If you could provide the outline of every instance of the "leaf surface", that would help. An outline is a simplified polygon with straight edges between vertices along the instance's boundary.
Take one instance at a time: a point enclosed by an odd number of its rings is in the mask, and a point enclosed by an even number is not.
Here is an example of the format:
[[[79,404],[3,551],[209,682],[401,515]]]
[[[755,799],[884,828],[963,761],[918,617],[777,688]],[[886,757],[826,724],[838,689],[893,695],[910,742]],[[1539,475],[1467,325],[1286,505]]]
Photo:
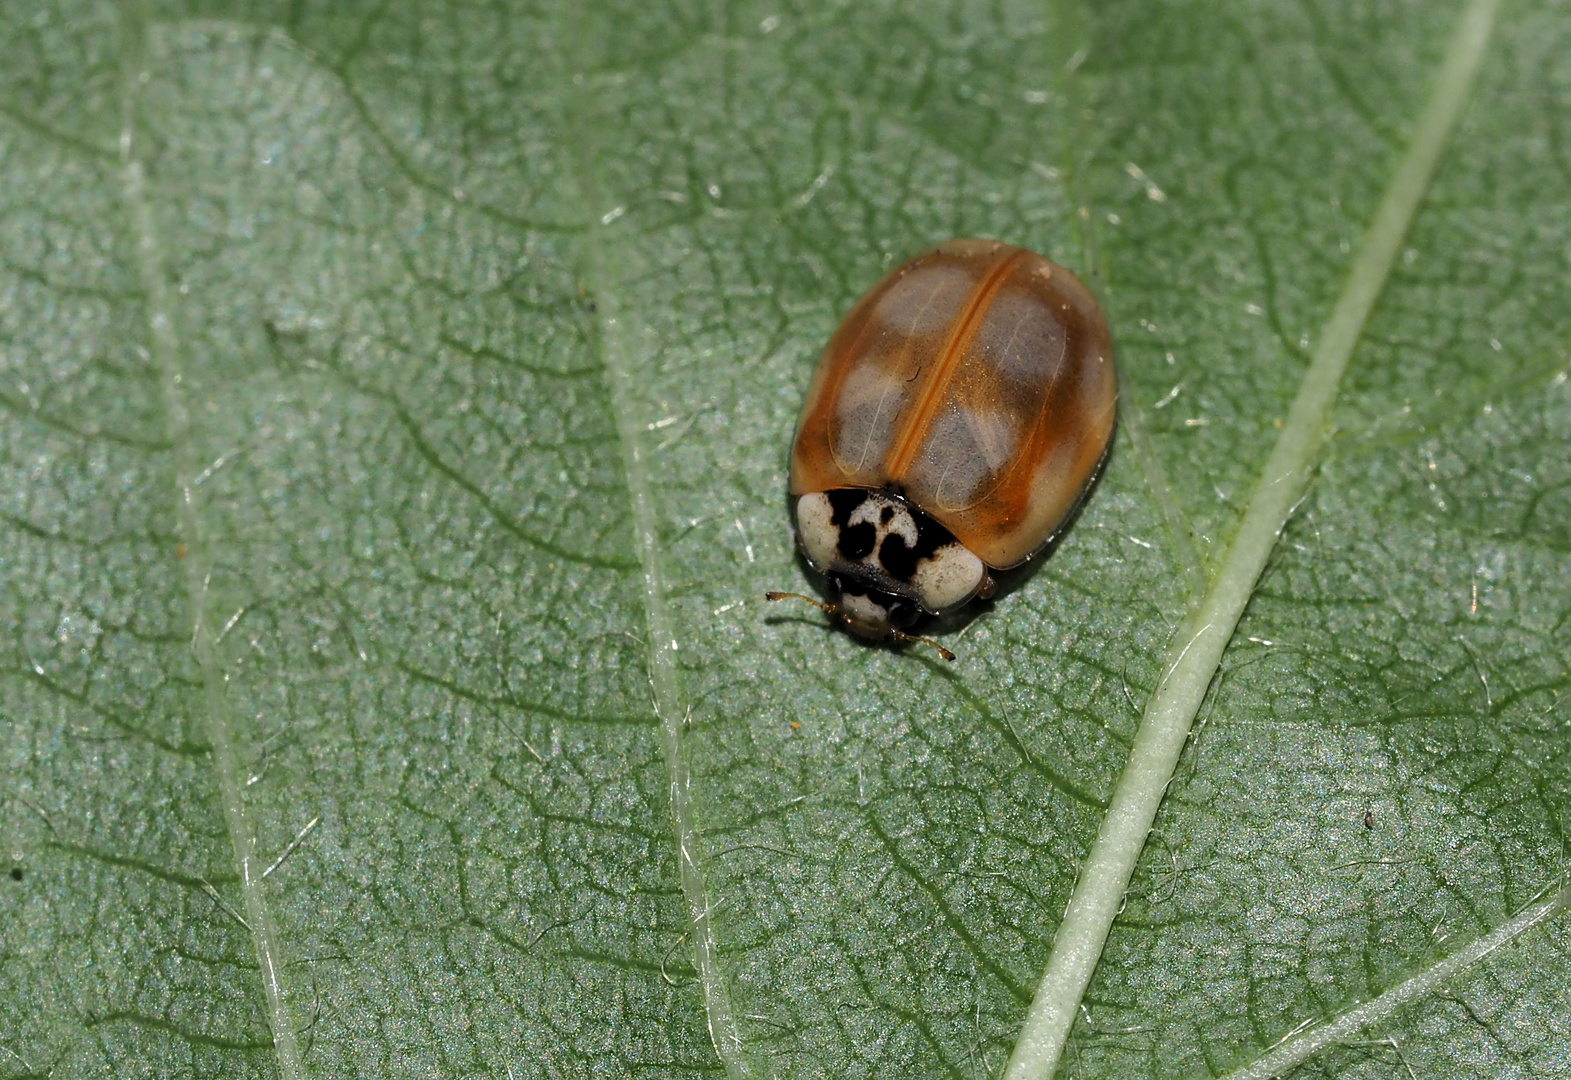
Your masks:
[[[1437,3],[724,5],[482,4],[55,5],[0,15],[0,680],[9,876],[0,878],[0,1076],[987,1076],[1002,1070],[1178,628],[1221,573],[1259,475],[1434,84],[1462,7]],[[1320,462],[1225,651],[1068,1042],[1062,1076],[1221,1075],[1367,1002],[1369,1023],[1312,1047],[1295,1076],[1551,1076],[1568,1042],[1564,877],[1571,591],[1571,409],[1565,267],[1571,244],[1571,28],[1555,2],[1510,4],[1340,385]],[[1108,472],[1062,544],[974,615],[938,629],[960,660],[864,645],[761,593],[811,587],[793,554],[784,495],[790,430],[818,349],[854,298],[901,258],[959,234],[1008,238],[1081,270],[1105,300],[1125,383]]]

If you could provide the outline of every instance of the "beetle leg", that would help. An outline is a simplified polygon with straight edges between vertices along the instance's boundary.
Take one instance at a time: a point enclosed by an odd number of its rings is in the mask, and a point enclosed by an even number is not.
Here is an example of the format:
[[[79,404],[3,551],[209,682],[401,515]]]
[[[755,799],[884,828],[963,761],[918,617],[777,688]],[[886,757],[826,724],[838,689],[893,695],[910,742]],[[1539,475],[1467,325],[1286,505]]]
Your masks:
[[[902,642],[918,642],[930,645],[947,661],[953,661],[957,658],[954,653],[946,648],[933,638],[917,635],[912,635],[899,630],[891,629],[889,633],[894,640]]]
[[[769,591],[764,594],[769,601],[776,601],[787,599],[797,599],[817,607],[826,614],[832,617],[839,616],[840,610],[838,605],[827,603],[799,593],[791,592]]]

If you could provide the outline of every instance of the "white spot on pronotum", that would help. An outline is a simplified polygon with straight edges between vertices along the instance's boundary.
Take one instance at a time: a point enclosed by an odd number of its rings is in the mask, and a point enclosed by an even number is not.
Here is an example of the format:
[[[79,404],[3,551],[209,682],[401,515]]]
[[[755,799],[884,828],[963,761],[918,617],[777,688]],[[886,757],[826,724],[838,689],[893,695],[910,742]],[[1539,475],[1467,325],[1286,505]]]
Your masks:
[[[986,575],[986,567],[974,554],[956,542],[943,547],[919,564],[912,581],[922,602],[933,610],[944,610],[964,602],[975,595]]]
[[[832,523],[832,508],[826,495],[822,493],[811,493],[801,497],[797,502],[796,513],[799,543],[810,563],[819,571],[826,570],[835,560],[839,531]]]

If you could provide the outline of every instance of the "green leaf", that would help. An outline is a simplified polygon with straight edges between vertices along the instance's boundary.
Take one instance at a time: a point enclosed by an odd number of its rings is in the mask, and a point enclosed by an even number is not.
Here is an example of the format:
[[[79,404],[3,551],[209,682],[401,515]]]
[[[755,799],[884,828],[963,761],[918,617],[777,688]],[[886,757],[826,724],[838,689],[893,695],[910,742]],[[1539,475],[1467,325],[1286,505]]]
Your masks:
[[[1571,25],[1555,0],[1513,3],[1031,3],[808,6],[339,3],[87,4],[0,9],[0,699],[5,773],[0,891],[0,1076],[989,1076],[1004,1070],[1044,976],[1074,1026],[1036,1059],[1072,1076],[1552,1076],[1567,1046],[1566,810],[1571,802],[1571,396],[1566,261],[1571,248]],[[761,593],[811,587],[793,553],[783,489],[794,416],[820,346],[853,299],[899,259],[958,234],[1020,242],[1081,271],[1104,299],[1122,364],[1121,425],[1108,471],[1060,546],[991,602],[937,632],[960,660],[863,644]],[[1172,702],[1179,663],[1199,705],[1165,729],[1180,757],[1148,840],[1111,806],[1145,716]],[[1048,960],[1077,880],[1101,880],[1097,835],[1134,837],[1106,946],[1068,924],[1059,947],[1087,946],[1085,995]],[[1293,445],[1306,489],[1271,511],[1271,454]],[[1190,646],[1214,597],[1242,588],[1208,661]],[[1459,111],[1414,173],[1435,103],[1454,90]],[[1477,79],[1456,78],[1456,41],[1482,47]],[[1333,313],[1356,293],[1373,307],[1348,330]],[[1346,330],[1345,374],[1314,375]],[[1316,385],[1328,392],[1324,414],[1290,411]]]

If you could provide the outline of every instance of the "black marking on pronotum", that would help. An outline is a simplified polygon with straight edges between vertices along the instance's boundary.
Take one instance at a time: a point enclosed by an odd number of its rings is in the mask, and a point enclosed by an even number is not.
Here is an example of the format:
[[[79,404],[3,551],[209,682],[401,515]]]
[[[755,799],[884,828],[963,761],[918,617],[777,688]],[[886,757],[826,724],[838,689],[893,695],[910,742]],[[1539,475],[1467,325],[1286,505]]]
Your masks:
[[[875,528],[870,522],[862,522],[857,524],[845,527],[839,531],[837,544],[840,554],[849,561],[860,561],[873,552],[877,537]]]
[[[831,506],[831,524],[839,528],[844,528],[849,522],[851,515],[869,498],[869,492],[861,489],[844,488],[831,490],[824,493]]]
[[[904,537],[896,533],[888,533],[880,546],[879,559],[886,573],[897,580],[908,581],[913,577],[919,563],[947,545],[957,542],[952,533],[928,515],[913,507],[907,507],[917,530],[917,544],[909,547]]]
[[[877,539],[877,530],[870,522],[862,522],[852,526],[849,522],[850,517],[868,498],[868,491],[855,489],[838,489],[827,493],[832,510],[831,523],[838,530],[837,545],[842,557],[850,561],[859,561],[872,553]]]

